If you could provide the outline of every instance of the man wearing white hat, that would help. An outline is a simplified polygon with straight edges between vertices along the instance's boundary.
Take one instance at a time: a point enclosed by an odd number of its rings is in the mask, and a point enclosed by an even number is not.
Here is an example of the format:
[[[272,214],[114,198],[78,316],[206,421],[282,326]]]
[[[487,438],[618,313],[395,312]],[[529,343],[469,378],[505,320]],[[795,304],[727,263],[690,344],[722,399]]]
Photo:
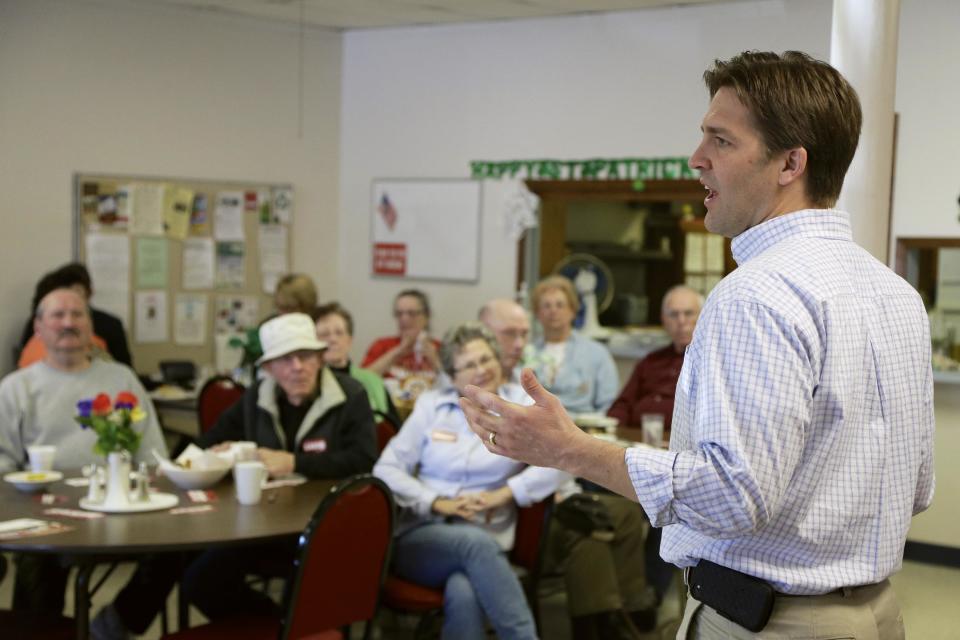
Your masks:
[[[354,380],[324,367],[321,352],[327,345],[317,339],[315,326],[308,314],[292,313],[278,316],[264,323],[259,332],[263,355],[257,362],[269,375],[248,390],[241,400],[223,413],[212,429],[200,437],[198,444],[203,447],[221,447],[231,441],[255,441],[258,445],[258,456],[273,477],[296,472],[309,477],[339,478],[370,471],[377,455],[374,421],[364,389]]]
[[[314,321],[304,313],[291,313],[278,316],[264,323],[259,332],[263,355],[257,362],[269,375],[248,390],[239,402],[224,412],[214,427],[200,438],[199,444],[206,447],[235,440],[255,441],[258,445],[258,456],[273,476],[296,472],[309,477],[339,478],[370,471],[377,457],[374,420],[367,395],[360,383],[324,366],[321,352],[327,345],[317,339]],[[276,606],[267,596],[248,587],[243,579],[252,558],[293,552],[293,545],[267,548],[207,551],[192,564],[185,575],[184,595],[211,620],[240,612],[275,611]]]
[[[215,426],[197,441],[201,447],[221,448],[233,441],[252,441],[258,444],[258,456],[273,477],[295,472],[311,478],[341,478],[371,470],[377,456],[374,420],[366,393],[358,381],[324,367],[321,353],[326,345],[317,339],[314,321],[304,313],[282,314],[262,324],[259,333],[264,355],[257,362],[269,375],[248,389],[241,399],[221,415]],[[248,587],[244,577],[266,561],[271,567],[292,559],[296,541],[274,544],[207,550],[190,565],[184,577],[183,595],[211,620],[238,613],[278,612],[269,597]],[[143,570],[141,590],[130,589],[100,613],[90,629],[94,640],[123,639],[158,612],[175,580]]]

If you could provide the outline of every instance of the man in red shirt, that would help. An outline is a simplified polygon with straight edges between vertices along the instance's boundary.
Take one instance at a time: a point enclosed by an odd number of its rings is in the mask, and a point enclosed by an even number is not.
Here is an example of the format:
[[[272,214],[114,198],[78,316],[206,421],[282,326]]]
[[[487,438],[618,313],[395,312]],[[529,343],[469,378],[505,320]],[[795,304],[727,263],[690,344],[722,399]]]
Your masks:
[[[643,414],[658,414],[662,416],[664,425],[663,440],[665,446],[669,441],[676,385],[682,368],[685,350],[692,340],[694,329],[704,301],[700,293],[684,285],[678,285],[668,290],[664,297],[661,308],[661,321],[671,340],[671,344],[649,354],[637,363],[629,380],[608,411],[608,415],[617,418],[624,426],[641,426]],[[661,528],[651,527],[645,540],[644,551],[647,583],[653,587],[659,605],[673,577],[674,567],[660,559]]]
[[[696,291],[684,285],[679,285],[670,289],[663,298],[661,316],[662,323],[671,340],[671,344],[649,354],[638,362],[628,382],[610,408],[607,415],[618,419],[622,426],[641,426],[643,414],[658,414],[663,416],[664,424],[663,441],[668,442],[673,410],[675,389],[683,363],[685,349],[692,340],[693,332],[703,304],[703,296]]]

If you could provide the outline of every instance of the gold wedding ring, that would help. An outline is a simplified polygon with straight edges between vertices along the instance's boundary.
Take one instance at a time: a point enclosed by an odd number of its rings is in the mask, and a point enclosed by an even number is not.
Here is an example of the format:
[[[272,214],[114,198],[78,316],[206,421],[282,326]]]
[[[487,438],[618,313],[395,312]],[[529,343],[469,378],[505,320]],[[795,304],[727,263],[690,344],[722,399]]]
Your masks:
[[[489,443],[493,446],[497,446],[496,439],[496,433],[491,431],[490,433],[489,431],[488,439]]]

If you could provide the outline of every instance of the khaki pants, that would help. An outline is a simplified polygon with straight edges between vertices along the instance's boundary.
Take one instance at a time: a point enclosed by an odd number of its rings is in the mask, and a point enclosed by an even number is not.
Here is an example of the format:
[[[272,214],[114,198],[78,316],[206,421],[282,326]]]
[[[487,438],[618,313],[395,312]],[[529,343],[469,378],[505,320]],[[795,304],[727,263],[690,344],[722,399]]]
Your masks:
[[[621,609],[629,611],[650,609],[656,605],[654,592],[646,585],[644,554],[646,518],[640,505],[617,495],[596,494],[609,511],[614,528],[614,541],[602,542],[566,528],[555,517],[550,528],[546,556],[547,573],[564,571],[569,613],[574,617]]]
[[[782,639],[836,640],[843,639],[872,640],[902,640],[905,635],[900,607],[889,581],[885,580],[877,584],[845,589],[818,596],[791,596],[777,595],[770,620],[764,630],[755,634],[721,616],[714,610],[688,595],[684,617],[676,636],[677,640]]]

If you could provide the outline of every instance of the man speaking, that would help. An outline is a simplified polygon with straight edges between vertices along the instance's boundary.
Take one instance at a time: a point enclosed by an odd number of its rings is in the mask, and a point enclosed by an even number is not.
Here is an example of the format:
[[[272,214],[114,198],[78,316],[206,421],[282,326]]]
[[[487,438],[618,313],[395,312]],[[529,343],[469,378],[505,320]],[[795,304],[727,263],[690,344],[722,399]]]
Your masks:
[[[517,407],[472,387],[461,402],[473,428],[494,452],[537,465],[559,467],[639,501],[654,526],[664,527],[661,556],[686,570],[690,596],[678,637],[712,638],[791,637],[903,638],[900,610],[887,578],[899,569],[911,516],[929,506],[933,492],[933,391],[928,320],[920,297],[909,285],[853,242],[848,213],[833,209],[858,142],[862,118],[858,97],[847,81],[831,66],[801,53],[747,52],[717,63],[703,75],[712,99],[701,125],[702,141],[689,160],[704,186],[707,230],[730,237],[738,267],[713,290],[703,309],[678,382],[670,450],[622,449],[582,433],[527,369],[520,379],[536,405]]]

